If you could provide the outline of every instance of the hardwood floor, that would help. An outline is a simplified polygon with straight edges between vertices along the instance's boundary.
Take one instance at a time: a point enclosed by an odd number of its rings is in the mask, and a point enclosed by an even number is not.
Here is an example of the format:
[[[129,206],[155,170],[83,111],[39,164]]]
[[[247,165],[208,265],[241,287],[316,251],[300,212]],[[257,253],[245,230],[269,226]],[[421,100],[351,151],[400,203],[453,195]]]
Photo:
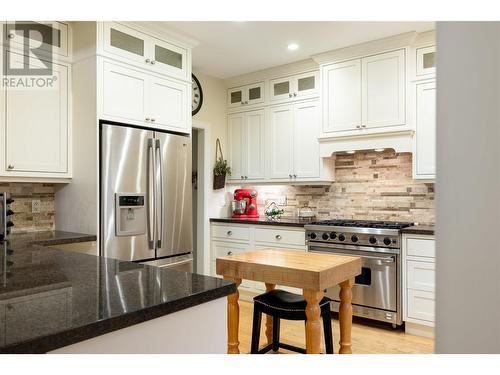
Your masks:
[[[433,353],[434,345],[433,339],[405,334],[403,330],[398,330],[394,331],[384,325],[380,327],[376,324],[354,321],[352,329],[352,346],[353,354],[428,354]],[[240,353],[249,353],[250,349],[253,311],[253,303],[241,300],[239,302],[240,307],[239,344]],[[298,321],[281,321],[281,335],[280,339],[284,342],[297,346],[305,347],[305,335],[304,322]],[[338,320],[333,318],[334,349],[336,354],[338,351],[339,329]],[[265,318],[262,320],[260,340],[261,347],[266,343],[265,328]],[[322,336],[321,352],[324,352],[324,341]],[[286,349],[279,352],[289,353]]]

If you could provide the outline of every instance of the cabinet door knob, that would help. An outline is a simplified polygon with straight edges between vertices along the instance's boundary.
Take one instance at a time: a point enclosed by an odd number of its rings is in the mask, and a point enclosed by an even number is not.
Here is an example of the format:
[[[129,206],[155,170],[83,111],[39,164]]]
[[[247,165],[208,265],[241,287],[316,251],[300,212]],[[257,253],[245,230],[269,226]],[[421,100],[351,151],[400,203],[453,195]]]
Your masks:
[[[8,169],[11,169],[9,170],[14,169],[14,165],[10,164],[8,165]]]
[[[241,101],[241,105],[244,105],[246,103],[243,101]]]
[[[244,176],[245,179],[248,179],[248,176]]]
[[[292,176],[293,175],[289,174],[289,178],[292,178]]]
[[[241,176],[241,179],[244,179],[244,176]]]
[[[151,122],[155,122],[156,121],[155,118],[151,118]]]
[[[283,237],[282,236],[278,234],[278,235],[275,236],[276,239],[279,240]]]
[[[148,117],[145,118],[146,121],[150,121],[150,118]]]
[[[145,61],[145,62],[149,64],[151,61],[148,57]]]
[[[297,175],[295,174],[292,176],[295,178],[297,178]]]
[[[291,98],[292,97],[292,93],[289,93],[289,97]]]
[[[245,101],[245,104],[248,104],[248,101]]]
[[[153,65],[157,62],[154,60],[152,60],[151,63]]]
[[[296,97],[297,95],[296,91],[294,94],[293,92],[293,96]]]
[[[232,251],[228,251],[227,254],[228,255],[233,255],[233,252]]]
[[[366,125],[361,125],[362,128],[366,128]]]
[[[227,235],[230,236],[232,236],[232,231],[227,231]]]
[[[11,39],[12,39],[16,36],[15,35],[14,33],[10,33],[9,35],[8,33],[8,38]]]

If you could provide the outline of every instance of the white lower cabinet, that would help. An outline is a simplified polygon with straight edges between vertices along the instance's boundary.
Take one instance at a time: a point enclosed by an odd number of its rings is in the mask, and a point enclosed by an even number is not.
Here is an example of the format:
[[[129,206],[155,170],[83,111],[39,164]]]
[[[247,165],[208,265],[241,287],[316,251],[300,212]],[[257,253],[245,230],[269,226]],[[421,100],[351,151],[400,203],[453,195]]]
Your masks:
[[[432,336],[435,319],[435,241],[433,236],[408,234],[403,236],[403,244],[402,248],[403,254],[403,318],[406,324],[406,332],[422,335]]]
[[[305,238],[305,232],[304,228],[295,228],[278,226],[222,223],[211,223],[211,274],[216,277],[216,257],[225,256],[260,249],[285,248],[300,251],[306,251]],[[265,292],[265,284],[262,282],[247,280],[242,280],[239,290],[247,292],[250,296]],[[303,294],[300,289],[277,285],[276,288],[283,289],[294,293]]]

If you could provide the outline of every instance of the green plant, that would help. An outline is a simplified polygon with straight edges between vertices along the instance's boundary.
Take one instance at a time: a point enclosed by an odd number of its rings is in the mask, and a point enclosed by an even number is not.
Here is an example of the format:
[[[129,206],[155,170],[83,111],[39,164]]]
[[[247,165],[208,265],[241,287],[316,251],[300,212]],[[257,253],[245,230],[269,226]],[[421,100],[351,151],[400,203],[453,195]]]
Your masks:
[[[217,176],[226,174],[231,175],[231,169],[229,165],[228,164],[227,160],[222,159],[222,157],[218,159],[217,159],[215,163],[214,170],[214,175]]]

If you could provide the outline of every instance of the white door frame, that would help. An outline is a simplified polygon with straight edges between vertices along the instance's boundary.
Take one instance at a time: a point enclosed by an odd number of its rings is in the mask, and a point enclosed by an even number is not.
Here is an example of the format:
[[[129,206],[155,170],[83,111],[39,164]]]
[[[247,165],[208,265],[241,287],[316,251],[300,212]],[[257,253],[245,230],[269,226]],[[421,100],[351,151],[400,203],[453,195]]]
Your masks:
[[[196,235],[197,247],[197,273],[201,273],[206,275],[210,275],[210,236],[209,213],[208,206],[209,196],[211,189],[210,182],[211,168],[210,164],[211,158],[211,137],[210,124],[206,122],[192,119],[192,127],[199,130],[198,137],[198,179],[197,202],[197,231]]]

